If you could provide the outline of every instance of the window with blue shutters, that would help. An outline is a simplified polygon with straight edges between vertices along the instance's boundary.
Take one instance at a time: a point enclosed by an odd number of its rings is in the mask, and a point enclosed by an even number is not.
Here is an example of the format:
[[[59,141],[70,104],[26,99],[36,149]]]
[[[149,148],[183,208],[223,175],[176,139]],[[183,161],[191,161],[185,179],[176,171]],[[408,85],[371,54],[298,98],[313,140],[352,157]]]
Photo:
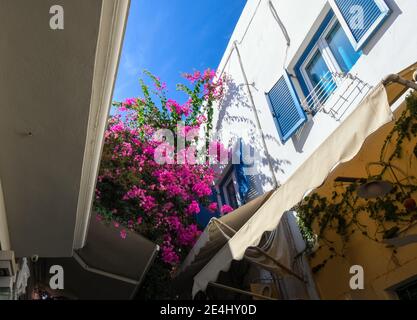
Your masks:
[[[239,191],[239,187],[237,179],[236,166],[234,165],[230,167],[222,180],[219,185],[221,199],[222,205],[226,204],[230,206],[235,209],[236,209],[241,205],[240,200],[238,196]]]
[[[350,72],[363,53],[355,50],[336,16],[331,9],[322,22],[304,51],[295,65],[294,70],[305,98],[303,104],[310,108],[312,116],[325,104],[327,100],[336,90],[338,86],[336,75]]]
[[[256,170],[254,159],[248,159],[248,153],[245,154],[245,151],[252,155],[255,153],[253,146],[244,143],[243,139],[240,139],[239,146],[240,159],[239,164],[234,164],[235,170],[241,204],[245,204],[249,202],[259,196],[256,184],[255,174]]]
[[[293,87],[291,81],[286,73],[285,73],[267,94],[271,109],[274,116],[279,134],[282,142],[284,143],[306,122],[307,118]]]
[[[390,10],[384,0],[329,0],[330,3],[333,9],[355,50],[360,50],[367,42],[390,14]]]
[[[238,164],[234,164],[231,169],[228,173],[222,180],[219,186],[221,201],[221,205],[227,204],[233,208],[236,209],[254,199],[260,195],[257,189],[256,182],[256,175],[246,174],[244,169],[246,165]]]

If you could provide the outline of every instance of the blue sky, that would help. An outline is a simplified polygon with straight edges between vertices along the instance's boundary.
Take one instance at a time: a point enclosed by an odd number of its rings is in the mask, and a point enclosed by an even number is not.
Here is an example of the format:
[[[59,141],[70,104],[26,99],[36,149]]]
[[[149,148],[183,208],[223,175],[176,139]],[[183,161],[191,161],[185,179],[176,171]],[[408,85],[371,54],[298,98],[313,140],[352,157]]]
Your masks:
[[[167,83],[170,98],[183,100],[181,93],[177,93],[175,89],[176,83],[181,82],[181,73],[208,68],[217,68],[245,4],[247,0],[132,0],[129,17],[119,69],[113,100],[119,101],[140,95],[139,79],[143,70],[145,69],[160,77],[162,81]]]

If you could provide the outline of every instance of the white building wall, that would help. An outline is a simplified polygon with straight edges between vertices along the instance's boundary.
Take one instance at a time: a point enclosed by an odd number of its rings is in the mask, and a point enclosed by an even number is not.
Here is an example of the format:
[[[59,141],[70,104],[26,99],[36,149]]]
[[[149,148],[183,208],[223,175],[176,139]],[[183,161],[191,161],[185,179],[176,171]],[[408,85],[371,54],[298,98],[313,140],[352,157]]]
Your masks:
[[[249,0],[237,25],[218,69],[219,72],[224,72],[229,79],[229,89],[215,114],[215,129],[221,131],[222,142],[227,142],[231,136],[243,137],[245,142],[254,146],[262,155],[262,163],[258,167],[261,175],[258,181],[265,192],[273,187],[272,174],[267,162],[261,138],[257,129],[254,113],[243,76],[237,53],[233,46],[236,41],[263,132],[274,169],[274,173],[280,184],[284,183],[288,178],[334,130],[357,105],[352,105],[339,121],[322,112],[317,113],[309,123],[311,129],[302,147],[296,145],[292,139],[282,145],[265,95],[283,74],[285,69],[294,74],[293,67],[305,49],[324,18],[331,8],[326,0],[271,0],[278,14],[288,32],[291,42],[288,52],[285,38],[281,29],[272,14],[267,0]],[[417,2],[413,0],[385,0],[392,11],[389,17],[363,49],[363,54],[350,72],[374,87],[388,74],[398,72],[417,61],[417,37],[415,29],[415,19],[417,11]],[[296,79],[294,83],[298,94],[302,98],[301,90]]]

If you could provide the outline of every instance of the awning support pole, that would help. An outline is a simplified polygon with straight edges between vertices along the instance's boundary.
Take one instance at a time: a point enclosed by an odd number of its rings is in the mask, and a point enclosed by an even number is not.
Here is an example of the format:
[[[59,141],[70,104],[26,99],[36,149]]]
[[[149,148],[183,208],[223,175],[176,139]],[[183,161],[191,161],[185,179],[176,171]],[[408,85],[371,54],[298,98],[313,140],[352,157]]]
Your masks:
[[[307,281],[302,277],[288,268],[282,264],[277,260],[259,247],[251,247],[254,249],[264,256],[272,261],[279,267],[286,271],[288,273],[292,275],[304,283],[307,283]],[[249,258],[248,260],[250,260]]]
[[[388,84],[393,82],[398,83],[412,89],[417,90],[417,83],[413,82],[414,81],[407,80],[403,78],[397,74],[391,74],[387,76],[382,82],[384,85],[388,85]],[[415,81],[417,81],[417,73],[415,73],[414,76],[413,75]]]
[[[210,285],[217,288],[222,289],[233,292],[237,293],[254,297],[261,299],[267,300],[271,300],[275,301],[278,300],[278,299],[265,296],[255,293],[239,289],[224,285],[214,282],[209,282],[209,286]]]

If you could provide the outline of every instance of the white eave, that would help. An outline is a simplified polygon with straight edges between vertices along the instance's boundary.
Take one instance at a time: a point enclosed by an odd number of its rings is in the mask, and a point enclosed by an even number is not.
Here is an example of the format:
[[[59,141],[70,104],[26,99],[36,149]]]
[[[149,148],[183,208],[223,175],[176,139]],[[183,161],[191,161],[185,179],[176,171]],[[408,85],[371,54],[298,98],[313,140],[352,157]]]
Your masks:
[[[74,249],[80,249],[85,245],[91,213],[92,205],[94,199],[95,187],[100,163],[104,140],[104,135],[111,105],[113,92],[120,58],[130,4],[130,0],[104,0],[102,7],[100,26],[94,70],[92,92],[87,134],[87,141],[84,156],[77,209],[77,213],[74,237]]]

